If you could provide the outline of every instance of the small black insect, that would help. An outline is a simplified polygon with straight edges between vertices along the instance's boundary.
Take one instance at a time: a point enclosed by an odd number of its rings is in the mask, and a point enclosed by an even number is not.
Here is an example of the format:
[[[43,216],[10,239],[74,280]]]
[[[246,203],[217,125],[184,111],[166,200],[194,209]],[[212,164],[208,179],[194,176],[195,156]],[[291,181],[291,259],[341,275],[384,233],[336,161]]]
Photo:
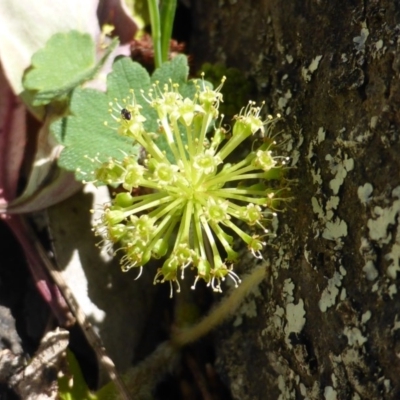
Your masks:
[[[122,119],[130,121],[132,117],[130,110],[129,112],[126,108],[122,108],[120,113],[122,118]]]

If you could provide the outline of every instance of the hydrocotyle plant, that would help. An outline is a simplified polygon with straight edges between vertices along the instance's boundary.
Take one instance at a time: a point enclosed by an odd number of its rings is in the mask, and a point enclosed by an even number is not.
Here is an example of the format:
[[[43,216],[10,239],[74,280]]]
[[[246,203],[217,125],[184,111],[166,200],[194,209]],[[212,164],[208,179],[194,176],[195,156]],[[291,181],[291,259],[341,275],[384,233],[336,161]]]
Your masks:
[[[95,230],[111,250],[116,242],[123,253],[121,260],[123,272],[138,267],[140,276],[144,265],[152,258],[166,258],[154,279],[154,283],[169,282],[173,293],[172,282],[180,289],[179,279],[184,279],[185,271],[189,267],[195,270],[194,289],[198,280],[203,279],[214,291],[221,292],[221,283],[228,275],[237,287],[241,280],[232,268],[239,255],[233,248],[235,234],[239,237],[256,258],[261,258],[266,236],[271,235],[266,225],[272,219],[277,200],[276,190],[267,185],[268,181],[281,178],[287,158],[274,155],[274,141],[268,136],[275,119],[269,115],[266,120],[261,117],[261,108],[251,102],[234,117],[232,128],[226,128],[222,123],[223,115],[219,115],[219,106],[223,99],[221,91],[224,79],[216,89],[212,89],[202,80],[192,81],[193,95],[187,98],[180,93],[179,86],[171,81],[161,87],[156,81],[148,92],[131,90],[129,96],[110,103],[110,112],[114,121],[112,128],[144,149],[145,154],[140,161],[136,154],[125,153],[122,159],[110,158],[105,161],[91,159],[99,165],[94,172],[94,182],[121,188],[115,196],[111,204],[105,205]],[[257,132],[261,133],[264,140],[258,149],[252,151],[239,162],[231,163],[227,161],[232,152],[245,140]],[[158,115],[158,132],[146,131],[145,120],[140,102],[144,100]],[[240,222],[244,222],[257,229],[254,234],[245,233]],[[155,139],[161,136],[165,144],[161,150]]]

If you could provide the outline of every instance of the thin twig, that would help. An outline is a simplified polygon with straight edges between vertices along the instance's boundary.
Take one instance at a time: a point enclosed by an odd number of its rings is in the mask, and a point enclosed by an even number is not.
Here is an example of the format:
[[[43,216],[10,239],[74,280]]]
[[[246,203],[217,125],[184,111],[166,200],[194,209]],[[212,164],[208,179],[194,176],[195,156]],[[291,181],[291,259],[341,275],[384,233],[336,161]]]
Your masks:
[[[176,332],[169,341],[164,342],[148,357],[138,365],[132,368],[124,375],[124,379],[129,389],[130,393],[135,393],[135,400],[142,400],[151,398],[151,392],[158,382],[162,380],[168,372],[173,371],[179,358],[179,352],[182,347],[195,341],[207,334],[235,312],[249,292],[261,282],[266,276],[267,270],[264,268],[257,268],[245,277],[239,287],[232,290],[230,294],[212,309],[208,315],[195,326]]]
[[[244,278],[239,287],[232,290],[229,296],[225,298],[216,306],[211,310],[209,314],[200,321],[197,325],[180,331],[173,335],[171,339],[172,344],[178,347],[182,347],[186,345],[194,342],[211,331],[234,313],[250,290],[259,284],[266,277],[266,269],[261,267],[262,268],[257,268]]]

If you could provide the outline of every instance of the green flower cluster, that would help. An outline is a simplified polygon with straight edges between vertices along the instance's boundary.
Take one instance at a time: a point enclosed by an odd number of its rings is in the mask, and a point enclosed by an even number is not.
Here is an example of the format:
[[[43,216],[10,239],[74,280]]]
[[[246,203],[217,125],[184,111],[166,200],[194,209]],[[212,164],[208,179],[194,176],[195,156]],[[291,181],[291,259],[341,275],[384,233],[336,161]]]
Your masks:
[[[183,98],[175,84],[166,85],[162,89],[156,84],[148,94],[140,93],[157,113],[159,121],[159,134],[164,135],[170,151],[170,156],[160,149],[154,140],[157,135],[144,129],[145,118],[133,92],[122,104],[110,104],[110,111],[118,126],[118,133],[129,138],[142,146],[146,153],[145,159],[141,161],[127,154],[122,161],[111,159],[101,164],[95,172],[95,181],[124,188],[114,198],[111,205],[104,206],[103,214],[95,228],[96,232],[111,244],[118,243],[124,252],[121,262],[123,272],[138,267],[141,275],[143,266],[152,258],[166,258],[154,279],[154,283],[170,281],[172,296],[172,281],[180,290],[179,279],[184,279],[184,271],[189,267],[195,270],[194,289],[198,280],[202,279],[215,291],[221,292],[221,283],[228,275],[237,286],[241,280],[232,269],[232,264],[238,259],[238,254],[233,248],[233,234],[238,235],[255,257],[262,258],[261,252],[265,244],[263,239],[269,234],[265,224],[274,214],[275,191],[265,185],[266,181],[281,177],[286,158],[274,156],[271,149],[273,141],[267,138],[259,149],[251,152],[241,161],[235,164],[225,162],[228,156],[247,138],[257,132],[263,133],[274,120],[270,115],[265,122],[260,115],[261,108],[251,102],[235,117],[231,132],[222,128],[223,115],[219,116],[218,108],[223,99],[221,92],[222,84],[213,90],[202,81],[195,81],[196,93],[193,98]],[[259,226],[262,230],[261,234],[250,235],[232,221],[236,220]]]

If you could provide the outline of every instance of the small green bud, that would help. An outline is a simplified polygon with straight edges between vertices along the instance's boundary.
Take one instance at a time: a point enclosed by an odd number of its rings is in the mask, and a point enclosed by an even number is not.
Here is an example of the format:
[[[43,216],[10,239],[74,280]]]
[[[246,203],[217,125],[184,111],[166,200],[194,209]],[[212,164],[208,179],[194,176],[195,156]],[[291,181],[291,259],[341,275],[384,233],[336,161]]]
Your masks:
[[[164,239],[166,238],[162,238],[158,240],[157,240],[152,249],[152,253],[154,257],[158,259],[166,255],[169,247],[168,244],[168,240]]]
[[[118,193],[115,198],[115,203],[118,207],[125,208],[131,206],[133,203],[133,198],[131,194],[127,192],[120,192],[122,193]]]
[[[163,282],[166,281],[173,281],[177,280],[177,271],[179,266],[179,262],[177,261],[175,257],[169,257],[164,263],[161,269],[161,273],[163,277]]]
[[[116,210],[107,209],[104,215],[105,219],[110,226],[116,225],[117,224],[121,222],[125,219],[125,215],[123,211],[115,209]]]

